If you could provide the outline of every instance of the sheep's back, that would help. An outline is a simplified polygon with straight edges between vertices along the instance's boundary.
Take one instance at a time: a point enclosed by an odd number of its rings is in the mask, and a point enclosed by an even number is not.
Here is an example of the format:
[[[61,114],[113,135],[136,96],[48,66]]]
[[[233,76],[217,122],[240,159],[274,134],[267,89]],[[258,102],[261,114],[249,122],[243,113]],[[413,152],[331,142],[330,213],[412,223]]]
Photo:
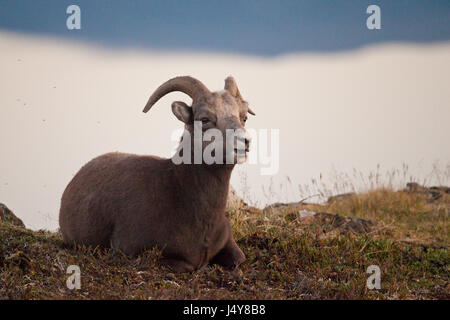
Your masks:
[[[162,170],[165,160],[157,157],[143,156],[121,153],[109,153],[93,159],[81,168],[68,185],[62,195],[59,220],[62,234],[65,242],[71,243],[75,242],[81,244],[106,247],[110,247],[110,239],[117,221],[125,214],[132,214],[137,211],[146,197],[145,192],[147,183],[146,178],[156,171]]]

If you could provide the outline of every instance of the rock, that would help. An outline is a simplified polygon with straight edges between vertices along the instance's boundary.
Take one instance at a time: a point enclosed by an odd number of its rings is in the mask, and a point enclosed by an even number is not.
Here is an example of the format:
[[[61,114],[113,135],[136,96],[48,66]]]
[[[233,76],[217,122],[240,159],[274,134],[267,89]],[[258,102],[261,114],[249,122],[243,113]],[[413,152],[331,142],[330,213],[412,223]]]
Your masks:
[[[450,187],[443,186],[439,186],[425,187],[414,182],[407,183],[406,190],[407,192],[416,193],[420,193],[426,195],[431,198],[429,199],[432,201],[437,200],[441,198],[446,194],[450,194]]]
[[[265,210],[268,209],[280,209],[289,207],[290,208],[300,208],[306,205],[308,205],[308,203],[299,202],[295,202],[285,203],[277,202],[272,204],[271,204],[266,207]]]
[[[305,210],[300,210],[299,209],[298,214],[300,218],[308,217],[312,217],[316,215],[316,212]]]
[[[308,210],[297,210],[294,212],[290,212],[286,214],[292,220],[297,219],[303,224],[316,224],[322,227],[323,230],[327,232],[336,230],[342,232],[349,231],[355,233],[366,233],[372,231],[377,225],[377,223],[369,220],[359,218],[351,217],[345,217],[337,214],[333,214],[325,212],[316,212]]]
[[[352,199],[355,195],[354,191],[349,193],[346,193],[333,196],[330,196],[327,201],[329,203],[344,200],[348,200]]]
[[[9,210],[7,206],[1,203],[0,204],[0,221],[4,221],[17,226],[21,227],[25,227],[25,226],[21,219],[20,219],[16,216],[14,214],[11,210]]]
[[[314,223],[320,225],[324,230],[328,230],[327,232],[334,230],[343,231],[350,231],[354,233],[366,233],[372,231],[377,224],[372,221],[359,218],[341,216],[337,214],[333,214],[325,212],[316,212],[305,210],[300,210],[296,212],[296,218],[304,224],[310,224]]]
[[[319,212],[314,216],[314,220],[321,225],[328,225],[335,229],[337,229],[340,231],[350,231],[356,233],[367,233],[371,231],[376,227],[376,223],[372,221],[359,218],[349,217],[344,217],[337,214],[332,214],[324,212]]]
[[[316,214],[316,212],[305,210],[298,210],[295,215],[295,217],[299,219],[302,224],[310,224],[314,222],[314,218]],[[292,215],[292,214],[293,213],[289,214]]]
[[[283,212],[281,213],[297,215],[300,211],[304,211],[305,206],[311,205],[302,201],[298,202],[294,202],[284,203],[279,202],[268,205],[263,209],[263,212],[270,213]]]
[[[408,192],[422,192],[426,190],[427,189],[417,183],[413,182],[409,182],[411,183],[407,183],[406,186]]]

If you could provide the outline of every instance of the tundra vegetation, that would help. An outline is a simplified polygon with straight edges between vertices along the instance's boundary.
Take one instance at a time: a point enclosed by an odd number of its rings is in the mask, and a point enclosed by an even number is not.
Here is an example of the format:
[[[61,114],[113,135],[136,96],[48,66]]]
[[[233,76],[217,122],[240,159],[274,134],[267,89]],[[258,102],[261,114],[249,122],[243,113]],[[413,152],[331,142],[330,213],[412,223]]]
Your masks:
[[[271,205],[261,210],[238,201],[226,211],[236,242],[248,259],[232,272],[219,265],[207,265],[193,272],[175,273],[159,263],[161,252],[155,248],[132,258],[112,249],[80,247],[65,249],[60,232],[31,231],[9,219],[0,222],[0,297],[8,299],[450,299],[448,238],[450,229],[449,220],[450,197],[449,188],[425,188],[417,184],[409,184],[400,190],[395,190],[386,184],[374,183],[374,187],[365,192],[358,192],[332,197],[320,204],[303,202]],[[378,265],[381,271],[381,290],[371,290],[366,287],[367,269],[371,265]],[[66,285],[68,265],[79,265],[81,272],[81,289],[69,290]],[[323,192],[310,185],[311,190]]]

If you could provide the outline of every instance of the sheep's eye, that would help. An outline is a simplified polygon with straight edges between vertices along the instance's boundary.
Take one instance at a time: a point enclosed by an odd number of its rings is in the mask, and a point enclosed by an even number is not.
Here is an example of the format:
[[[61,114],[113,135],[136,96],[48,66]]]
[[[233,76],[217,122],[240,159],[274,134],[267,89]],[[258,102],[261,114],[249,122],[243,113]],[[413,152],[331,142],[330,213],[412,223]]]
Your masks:
[[[243,119],[244,123],[246,123],[247,119],[247,117]]]
[[[211,121],[207,118],[203,118],[201,119],[202,123],[203,124],[207,124]]]

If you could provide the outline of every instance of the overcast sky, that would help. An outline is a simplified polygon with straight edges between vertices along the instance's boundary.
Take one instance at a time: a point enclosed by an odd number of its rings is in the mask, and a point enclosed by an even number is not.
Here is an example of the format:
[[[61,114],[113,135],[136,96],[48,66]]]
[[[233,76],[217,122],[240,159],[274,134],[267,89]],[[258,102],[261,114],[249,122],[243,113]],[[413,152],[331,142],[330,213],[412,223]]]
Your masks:
[[[41,0],[37,1],[15,0],[0,0],[0,29],[84,40],[107,46],[122,47],[140,47],[165,50],[174,49],[252,54],[270,56],[295,52],[348,50],[375,43],[398,41],[425,43],[450,40],[450,0],[418,0],[412,1],[398,0],[378,1],[355,0],[351,1],[333,0],[320,1],[314,0],[303,1],[295,0],[272,1],[268,0],[233,1],[200,0],[196,1],[152,0],[140,0],[136,1],[122,0],[109,1],[105,0]],[[72,4],[77,4],[81,9],[82,30],[68,31],[66,27],[66,8]],[[367,6],[375,4],[381,8],[382,30],[370,30],[366,28]]]

